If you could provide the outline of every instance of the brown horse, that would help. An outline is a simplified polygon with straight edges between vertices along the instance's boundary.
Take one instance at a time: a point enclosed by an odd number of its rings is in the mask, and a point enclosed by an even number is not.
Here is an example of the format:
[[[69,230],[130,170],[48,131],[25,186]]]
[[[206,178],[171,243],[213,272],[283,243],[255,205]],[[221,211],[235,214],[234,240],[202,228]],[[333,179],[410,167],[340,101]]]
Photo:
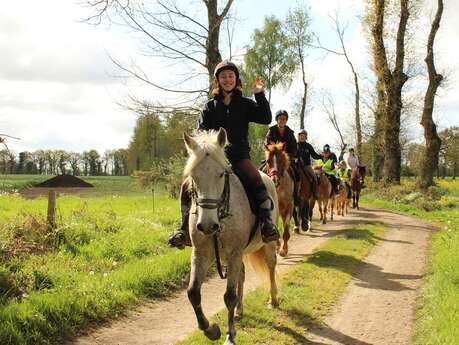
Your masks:
[[[357,168],[353,169],[351,177],[350,186],[351,186],[353,203],[353,208],[355,208],[359,209],[359,199],[366,172],[366,170],[365,166],[358,166]]]
[[[295,225],[294,229],[295,233],[299,233],[299,229],[300,223],[298,216],[300,216],[301,224],[301,229],[304,231],[309,231],[310,227],[310,222],[312,219],[312,213],[314,204],[312,188],[312,182],[305,172],[305,167],[300,167],[299,170],[300,177],[299,200],[299,204],[294,209],[293,216]]]
[[[336,202],[337,214],[343,216],[348,213],[348,211],[349,199],[347,198],[348,194],[345,187],[344,183],[340,180],[339,188],[339,192],[336,196]]]
[[[321,167],[316,166],[314,169],[319,181],[318,192],[319,190],[319,199],[317,200],[319,207],[320,215],[320,219],[322,222],[322,224],[326,224],[327,220],[327,215],[329,203],[330,201],[331,214],[330,219],[333,220],[334,204],[333,190],[332,185],[325,173],[323,172]],[[313,207],[315,202],[313,202],[312,207]]]
[[[294,182],[288,171],[290,163],[288,155],[285,151],[285,143],[274,143],[276,144],[265,145],[265,149],[266,167],[267,173],[271,178],[275,184],[278,197],[279,209],[279,213],[282,219],[283,225],[283,242],[279,254],[285,257],[288,253],[288,241],[290,237],[290,222],[293,212],[293,202]]]

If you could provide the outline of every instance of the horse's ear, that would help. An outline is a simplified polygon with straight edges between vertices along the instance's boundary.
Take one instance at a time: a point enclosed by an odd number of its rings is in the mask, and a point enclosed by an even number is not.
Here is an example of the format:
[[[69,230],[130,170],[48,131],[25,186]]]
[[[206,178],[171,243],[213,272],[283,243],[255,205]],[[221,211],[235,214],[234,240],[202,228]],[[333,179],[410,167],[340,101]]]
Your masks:
[[[266,151],[269,151],[269,147],[268,144],[264,144],[264,147]]]
[[[285,147],[285,142],[280,142],[279,145],[279,149],[282,151],[284,151]]]
[[[190,153],[194,151],[195,151],[198,146],[197,142],[190,136],[185,132],[183,133],[183,137],[187,151]]]
[[[218,144],[222,147],[226,146],[227,142],[227,134],[225,129],[221,127],[218,132],[217,139]]]

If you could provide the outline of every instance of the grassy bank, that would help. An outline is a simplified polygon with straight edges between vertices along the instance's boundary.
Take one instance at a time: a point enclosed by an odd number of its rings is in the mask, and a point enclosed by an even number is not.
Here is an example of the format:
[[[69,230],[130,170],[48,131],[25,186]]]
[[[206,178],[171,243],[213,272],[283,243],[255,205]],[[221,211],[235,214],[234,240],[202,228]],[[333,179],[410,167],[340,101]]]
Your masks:
[[[82,198],[67,196],[58,198],[57,227],[49,230],[46,224],[46,199],[25,200],[16,194],[0,195],[0,344],[61,344],[64,338],[92,322],[118,316],[123,310],[147,297],[163,296],[184,285],[189,271],[189,251],[170,250],[166,245],[167,239],[178,219],[178,201],[162,196],[156,196],[154,210],[151,194],[131,191],[121,195],[116,191],[125,191],[131,182],[127,179],[97,178],[95,184],[100,183],[106,194]]]
[[[342,231],[339,235],[331,239],[322,247],[302,263],[295,266],[282,276],[279,289],[280,309],[267,309],[268,290],[259,288],[245,297],[244,319],[237,324],[237,343],[250,345],[257,344],[282,345],[299,344],[309,344],[307,337],[308,329],[315,326],[321,326],[321,319],[329,312],[331,307],[342,293],[350,279],[354,276],[362,264],[362,260],[376,243],[385,229],[380,225],[367,225]],[[185,340],[177,344],[186,345],[217,344],[222,342],[212,342],[206,339],[202,333],[197,332]],[[222,330],[226,331],[226,310],[215,317]]]
[[[458,257],[459,249],[459,181],[449,180],[442,180],[438,182],[438,187],[431,188],[427,193],[421,193],[415,190],[413,181],[404,183],[400,186],[382,189],[370,188],[365,194],[363,201],[365,205],[393,210],[413,215],[426,220],[439,222],[443,225],[442,230],[434,234],[429,255],[429,266],[425,284],[418,302],[417,318],[415,328],[415,343],[422,345],[454,345],[459,343],[459,261]]]

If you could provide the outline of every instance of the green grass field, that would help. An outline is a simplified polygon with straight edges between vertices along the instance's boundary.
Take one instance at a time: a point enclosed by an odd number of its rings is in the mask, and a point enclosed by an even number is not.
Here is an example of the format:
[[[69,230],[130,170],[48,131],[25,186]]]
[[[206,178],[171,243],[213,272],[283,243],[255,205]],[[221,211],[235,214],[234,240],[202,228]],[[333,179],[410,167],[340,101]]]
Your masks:
[[[419,196],[413,190],[414,182],[404,183],[398,187],[387,188],[383,191],[374,189],[368,191],[363,200],[365,204],[410,214],[426,220],[438,222],[442,225],[442,229],[433,235],[430,252],[428,274],[418,304],[417,315],[415,329],[415,343],[421,345],[452,345],[459,344],[459,237],[459,180],[439,180],[437,188],[433,188],[428,192]]]
[[[46,223],[47,201],[43,198],[27,200],[16,194],[4,194],[0,196],[0,344],[37,344],[62,343],[63,339],[92,322],[118,316],[123,310],[147,297],[165,296],[186,283],[189,267],[189,250],[181,251],[169,249],[166,244],[167,238],[174,228],[178,219],[178,201],[162,196],[155,197],[154,210],[151,192],[136,189],[131,178],[90,178],[85,180],[95,184],[97,190],[95,195],[81,198],[66,195],[57,199],[57,229],[48,230]],[[17,179],[9,178],[18,185],[28,184],[27,178],[21,176]]]

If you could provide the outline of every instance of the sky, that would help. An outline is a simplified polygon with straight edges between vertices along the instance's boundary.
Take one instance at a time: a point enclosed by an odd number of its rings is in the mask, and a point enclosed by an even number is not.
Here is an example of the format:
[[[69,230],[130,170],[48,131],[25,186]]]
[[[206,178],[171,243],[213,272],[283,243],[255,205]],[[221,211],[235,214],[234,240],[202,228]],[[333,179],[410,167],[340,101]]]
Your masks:
[[[177,67],[169,67],[141,54],[139,39],[121,26],[105,24],[94,26],[82,21],[91,13],[81,4],[81,0],[17,0],[6,3],[0,14],[0,114],[0,132],[20,137],[20,141],[8,140],[9,148],[16,152],[43,149],[61,149],[80,152],[91,149],[104,150],[128,147],[137,116],[120,105],[132,94],[155,101],[164,101],[165,94],[132,79],[120,78],[121,72],[112,62],[111,56],[123,61],[136,60],[156,80],[168,80],[172,83],[183,72]],[[367,73],[371,58],[361,30],[359,16],[363,10],[361,0],[306,0],[302,2],[270,0],[234,0],[233,12],[239,18],[233,45],[234,55],[243,54],[246,45],[250,43],[253,30],[262,27],[265,16],[272,15],[282,19],[291,7],[298,3],[306,4],[311,12],[313,31],[320,37],[323,44],[336,49],[337,43],[329,16],[338,10],[343,23],[348,23],[345,39],[350,58],[363,75]],[[307,63],[308,79],[313,90],[306,123],[311,140],[315,145],[337,144],[337,136],[318,103],[323,89],[333,95],[344,131],[351,136],[353,86],[350,72],[344,58],[316,50],[310,52]],[[457,52],[459,45],[459,27],[453,15],[459,11],[459,1],[446,0],[444,16],[435,46],[437,69],[447,76],[445,87],[437,93],[435,116],[441,128],[459,124],[459,89]],[[287,109],[294,115],[294,104],[301,89],[297,79],[287,90],[274,90],[272,100],[272,110]],[[420,17],[421,26],[414,37],[422,44],[426,39],[432,14],[430,1]],[[419,141],[423,134],[415,117],[411,125],[412,139]],[[200,3],[196,0],[177,0],[179,4],[186,5]],[[228,50],[223,38],[220,49],[226,54]],[[289,124],[297,131],[299,126],[294,121]],[[412,92],[422,93],[419,87]]]

